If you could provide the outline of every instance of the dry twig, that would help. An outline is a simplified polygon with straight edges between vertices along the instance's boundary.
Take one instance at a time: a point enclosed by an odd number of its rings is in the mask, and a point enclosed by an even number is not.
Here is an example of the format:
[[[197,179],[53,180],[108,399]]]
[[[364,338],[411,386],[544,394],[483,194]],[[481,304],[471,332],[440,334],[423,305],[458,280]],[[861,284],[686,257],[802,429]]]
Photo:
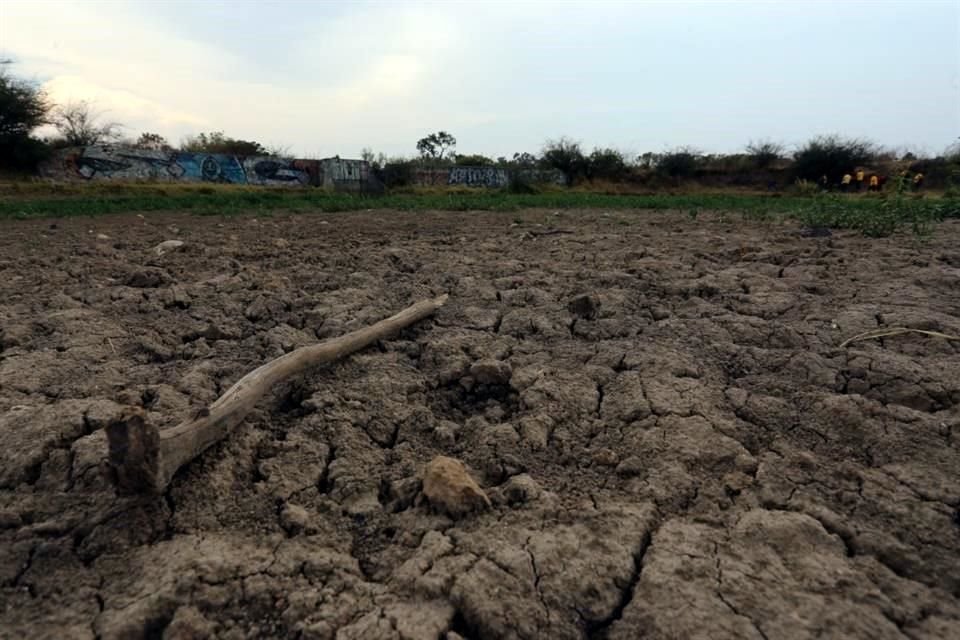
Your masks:
[[[935,331],[926,330],[901,327],[885,327],[861,333],[846,340],[839,345],[839,348],[843,348],[853,343],[873,339],[877,339],[909,333],[916,333],[953,341],[960,341],[960,336],[956,336]]]

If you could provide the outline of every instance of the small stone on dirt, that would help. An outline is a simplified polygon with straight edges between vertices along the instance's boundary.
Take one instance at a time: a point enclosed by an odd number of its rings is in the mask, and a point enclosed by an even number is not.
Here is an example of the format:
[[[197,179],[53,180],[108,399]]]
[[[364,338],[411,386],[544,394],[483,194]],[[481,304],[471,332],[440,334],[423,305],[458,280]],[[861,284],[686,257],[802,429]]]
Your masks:
[[[537,499],[542,492],[540,485],[528,474],[523,473],[509,478],[499,489],[499,495],[505,504],[513,505],[530,502]]]
[[[142,270],[137,270],[129,274],[125,282],[127,286],[135,288],[154,288],[166,283],[170,279],[162,271],[155,269],[144,269]]]
[[[512,369],[508,362],[489,359],[483,359],[473,363],[470,368],[470,375],[478,384],[497,385],[505,385],[509,383],[512,376]]]
[[[97,241],[98,240],[105,241],[110,239],[110,236],[106,234],[100,233],[99,232],[96,236]]]
[[[643,459],[637,456],[629,456],[617,465],[616,470],[617,475],[628,477],[641,475],[647,467]]]
[[[425,468],[423,479],[423,495],[432,508],[457,519],[475,511],[489,509],[491,505],[489,498],[469,474],[461,461],[445,456],[436,456]]]
[[[177,240],[167,240],[156,245],[153,250],[159,257],[165,254],[182,248],[185,244],[183,241]]]
[[[310,519],[309,514],[304,507],[291,503],[286,503],[283,508],[280,514],[280,522],[285,531],[292,535],[296,535],[309,527]]]
[[[618,455],[612,450],[608,448],[602,448],[593,452],[591,456],[591,460],[593,464],[603,466],[616,466],[619,461]]]

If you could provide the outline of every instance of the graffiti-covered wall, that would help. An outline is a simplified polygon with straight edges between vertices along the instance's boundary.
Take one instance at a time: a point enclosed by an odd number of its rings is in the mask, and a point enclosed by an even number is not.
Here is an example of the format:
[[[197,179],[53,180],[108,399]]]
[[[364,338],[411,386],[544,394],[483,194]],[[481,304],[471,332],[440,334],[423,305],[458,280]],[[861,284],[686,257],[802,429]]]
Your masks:
[[[342,191],[373,193],[383,191],[383,186],[371,170],[368,161],[337,158],[318,160],[290,159],[271,156],[241,156],[174,151],[158,151],[111,145],[64,149],[39,168],[42,176],[60,180],[119,181],[184,181],[271,186],[316,186]],[[514,170],[485,166],[453,166],[440,168],[420,168],[415,171],[414,182],[419,185],[442,185],[493,188],[502,188],[519,179],[527,182],[565,184],[564,174],[555,170]]]
[[[511,180],[520,179],[535,183],[558,184],[565,184],[565,179],[562,173],[556,170],[511,170],[494,167],[453,166],[445,168],[429,168],[415,170],[415,183],[422,186],[429,186],[448,185],[491,188],[502,188],[507,186]]]
[[[96,146],[62,150],[40,168],[42,176],[62,180],[164,181],[194,181],[271,186],[326,186],[343,190],[366,190],[372,181],[368,162],[333,158],[325,160],[288,159],[269,156],[240,157],[231,155],[170,151],[152,151],[119,146]]]
[[[369,163],[365,161],[336,158],[328,158],[320,162],[322,177],[321,184],[325,187],[331,187],[337,190],[354,190],[365,191],[376,186],[377,180],[371,175]]]

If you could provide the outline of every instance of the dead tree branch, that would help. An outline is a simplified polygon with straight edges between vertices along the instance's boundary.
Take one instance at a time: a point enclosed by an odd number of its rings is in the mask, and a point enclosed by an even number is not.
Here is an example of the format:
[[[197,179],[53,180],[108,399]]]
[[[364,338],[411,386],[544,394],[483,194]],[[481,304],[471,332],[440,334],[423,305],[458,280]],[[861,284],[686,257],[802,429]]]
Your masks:
[[[361,349],[431,315],[445,303],[448,295],[419,302],[393,316],[368,327],[313,345],[302,347],[269,362],[244,376],[207,409],[173,428],[161,430],[147,423],[145,413],[139,409],[128,410],[108,425],[109,459],[119,490],[128,493],[163,491],[179,468],[228,435],[248,414],[262,397],[276,384],[317,365],[332,362]]]

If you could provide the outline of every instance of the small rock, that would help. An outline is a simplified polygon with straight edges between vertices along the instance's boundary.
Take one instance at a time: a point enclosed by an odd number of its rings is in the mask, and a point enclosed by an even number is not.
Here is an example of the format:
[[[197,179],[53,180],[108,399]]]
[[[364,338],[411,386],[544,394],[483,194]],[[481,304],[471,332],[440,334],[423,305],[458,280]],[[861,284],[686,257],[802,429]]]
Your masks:
[[[172,306],[175,306],[184,309],[190,306],[191,300],[185,289],[180,286],[172,286],[170,293]]]
[[[546,448],[553,423],[552,419],[547,416],[538,415],[536,416],[527,416],[520,419],[519,432],[524,441],[528,442],[533,450],[541,450]]]
[[[642,474],[646,468],[643,459],[637,456],[630,456],[618,464],[616,468],[616,473],[621,476],[627,477],[632,476],[638,476]]]
[[[470,375],[478,384],[497,385],[504,385],[509,384],[512,374],[512,368],[508,362],[501,361],[490,359],[483,359],[472,364],[470,368]]]
[[[258,296],[244,311],[244,316],[251,321],[255,321],[268,318],[271,316],[270,309],[265,298],[262,296]]]
[[[153,250],[159,257],[167,253],[178,250],[186,244],[182,241],[178,240],[167,240],[156,245]]]
[[[423,495],[432,508],[457,519],[469,513],[491,508],[490,499],[468,473],[462,462],[456,459],[445,456],[436,456],[425,468],[423,479]]]
[[[310,521],[309,513],[301,506],[291,503],[286,503],[283,508],[280,514],[280,522],[282,527],[291,535],[295,535],[303,531],[308,528]]]
[[[584,294],[575,297],[568,303],[567,308],[571,313],[585,319],[591,319],[595,318],[599,304],[593,296]]]
[[[273,241],[274,246],[278,248],[284,248],[288,247],[290,243],[286,239],[278,238]]]
[[[155,269],[144,269],[135,271],[129,274],[125,282],[126,286],[137,288],[154,288],[166,283],[169,279],[163,272]]]
[[[110,240],[110,236],[102,233],[98,233],[96,236],[96,239],[99,240],[103,241]]]
[[[616,466],[619,461],[619,456],[612,450],[608,448],[602,448],[595,451],[591,456],[591,460],[593,464],[603,466]]]

